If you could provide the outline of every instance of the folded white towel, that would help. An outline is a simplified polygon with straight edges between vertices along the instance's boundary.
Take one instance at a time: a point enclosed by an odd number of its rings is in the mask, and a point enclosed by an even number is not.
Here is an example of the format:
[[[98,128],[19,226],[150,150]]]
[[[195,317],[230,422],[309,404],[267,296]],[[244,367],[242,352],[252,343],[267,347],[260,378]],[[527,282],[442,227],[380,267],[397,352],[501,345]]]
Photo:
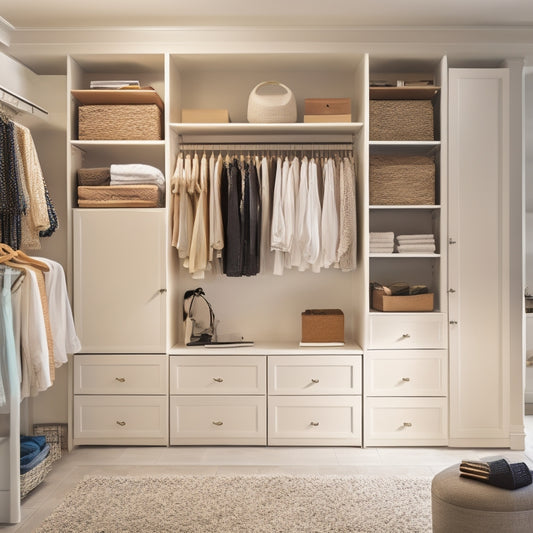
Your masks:
[[[112,164],[110,167],[111,185],[138,184],[156,184],[162,192],[165,188],[165,178],[161,171],[155,167],[143,164],[126,164],[122,165],[116,164]]]
[[[369,237],[370,235],[370,241],[380,241],[384,240],[389,241],[393,241],[394,239],[394,233],[392,232],[370,232]]]
[[[393,253],[394,249],[394,245],[388,246],[372,246],[371,244],[370,249],[369,248],[370,253]]]
[[[435,240],[433,239],[427,239],[407,240],[399,240],[398,238],[398,244],[401,245],[420,245],[435,244]]]
[[[411,240],[430,239],[434,240],[434,234],[401,234],[396,236],[397,240],[406,240],[404,241]]]
[[[420,245],[401,245],[397,247],[398,253],[434,253],[436,249],[435,244],[422,244]]]

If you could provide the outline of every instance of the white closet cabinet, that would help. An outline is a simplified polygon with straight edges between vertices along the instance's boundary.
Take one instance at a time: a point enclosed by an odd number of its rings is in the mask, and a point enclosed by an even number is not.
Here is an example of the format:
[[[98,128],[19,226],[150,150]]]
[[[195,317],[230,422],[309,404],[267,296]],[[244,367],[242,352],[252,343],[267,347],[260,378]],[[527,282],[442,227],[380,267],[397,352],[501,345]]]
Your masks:
[[[425,284],[434,295],[434,312],[382,312],[372,308],[371,301],[367,301],[369,311],[366,333],[364,375],[364,446],[422,446],[447,444],[448,407],[447,310],[446,278],[447,190],[447,61],[445,57],[434,63],[426,76],[439,88],[434,100],[434,140],[405,139],[402,131],[395,133],[398,139],[382,140],[369,139],[369,157],[424,156],[435,160],[435,202],[430,205],[413,205],[410,199],[403,199],[396,205],[368,205],[369,232],[393,232],[395,237],[401,234],[434,234],[436,243],[436,253],[368,253],[367,264],[369,281],[385,284],[401,281],[411,284]],[[427,65],[413,63],[413,72],[396,74],[394,61],[378,60],[370,63],[371,79],[388,80],[395,84],[397,79],[420,79],[420,73]],[[432,88],[395,87],[384,89],[370,89],[370,99],[412,100],[426,99],[436,91]],[[369,174],[369,197],[384,197],[382,193],[371,195],[370,187],[386,187],[384,180],[373,182]],[[411,184],[413,197],[416,195],[415,185]]]
[[[454,446],[482,446],[509,447],[509,309],[509,138],[509,69],[450,69],[450,131],[449,228],[450,406],[450,444]]]
[[[76,209],[74,215],[74,314],[78,334],[82,344],[82,353],[166,353],[165,321],[165,226],[164,209],[131,209]]]

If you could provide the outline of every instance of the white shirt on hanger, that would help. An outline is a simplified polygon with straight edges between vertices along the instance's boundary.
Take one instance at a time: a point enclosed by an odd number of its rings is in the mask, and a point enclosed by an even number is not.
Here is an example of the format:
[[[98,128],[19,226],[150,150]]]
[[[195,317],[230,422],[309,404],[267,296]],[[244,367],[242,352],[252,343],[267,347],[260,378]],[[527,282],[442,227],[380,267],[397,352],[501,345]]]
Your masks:
[[[324,268],[328,268],[336,263],[337,259],[337,251],[339,224],[335,198],[335,170],[333,161],[330,157],[326,162],[324,169],[325,178],[324,181],[324,192],[322,218],[321,225],[322,259]]]

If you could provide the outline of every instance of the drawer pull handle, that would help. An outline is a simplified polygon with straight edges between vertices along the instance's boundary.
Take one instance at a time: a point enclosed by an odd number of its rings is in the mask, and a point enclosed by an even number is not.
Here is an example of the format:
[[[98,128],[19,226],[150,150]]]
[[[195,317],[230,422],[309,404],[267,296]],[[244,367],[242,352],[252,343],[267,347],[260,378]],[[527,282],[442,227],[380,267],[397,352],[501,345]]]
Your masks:
[[[402,380],[404,382],[410,382],[410,378],[408,377],[403,377]]]
[[[311,426],[315,427],[319,426],[319,422],[315,422],[311,421],[310,424]]]
[[[222,426],[223,424],[223,422],[221,421],[213,421],[212,424],[218,426]]]
[[[218,383],[222,383],[223,382],[223,378],[217,377],[212,379],[214,380],[212,381],[214,381]]]
[[[121,383],[123,383],[127,380],[123,377],[115,377],[115,380]]]
[[[410,334],[406,333],[405,333],[403,334],[402,335],[402,339],[405,339],[410,338]]]
[[[311,382],[315,384],[319,383],[320,380],[315,378],[313,378],[312,377]]]
[[[125,426],[126,424],[126,422],[124,421],[116,421],[116,424],[120,426]]]
[[[408,422],[404,422],[403,425],[405,427],[412,427],[412,423]]]

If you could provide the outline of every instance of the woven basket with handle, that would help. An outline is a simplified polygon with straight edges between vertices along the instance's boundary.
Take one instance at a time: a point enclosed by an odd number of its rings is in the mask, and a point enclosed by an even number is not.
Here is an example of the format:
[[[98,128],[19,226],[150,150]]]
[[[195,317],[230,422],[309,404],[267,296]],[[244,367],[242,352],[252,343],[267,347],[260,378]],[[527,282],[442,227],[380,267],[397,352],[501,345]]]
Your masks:
[[[297,121],[297,111],[295,97],[291,90],[285,85],[276,81],[267,81],[261,83],[254,87],[249,96],[247,116],[248,122],[253,123],[292,123]],[[282,89],[283,92],[279,94],[260,94],[259,89],[266,86],[276,86]]]

